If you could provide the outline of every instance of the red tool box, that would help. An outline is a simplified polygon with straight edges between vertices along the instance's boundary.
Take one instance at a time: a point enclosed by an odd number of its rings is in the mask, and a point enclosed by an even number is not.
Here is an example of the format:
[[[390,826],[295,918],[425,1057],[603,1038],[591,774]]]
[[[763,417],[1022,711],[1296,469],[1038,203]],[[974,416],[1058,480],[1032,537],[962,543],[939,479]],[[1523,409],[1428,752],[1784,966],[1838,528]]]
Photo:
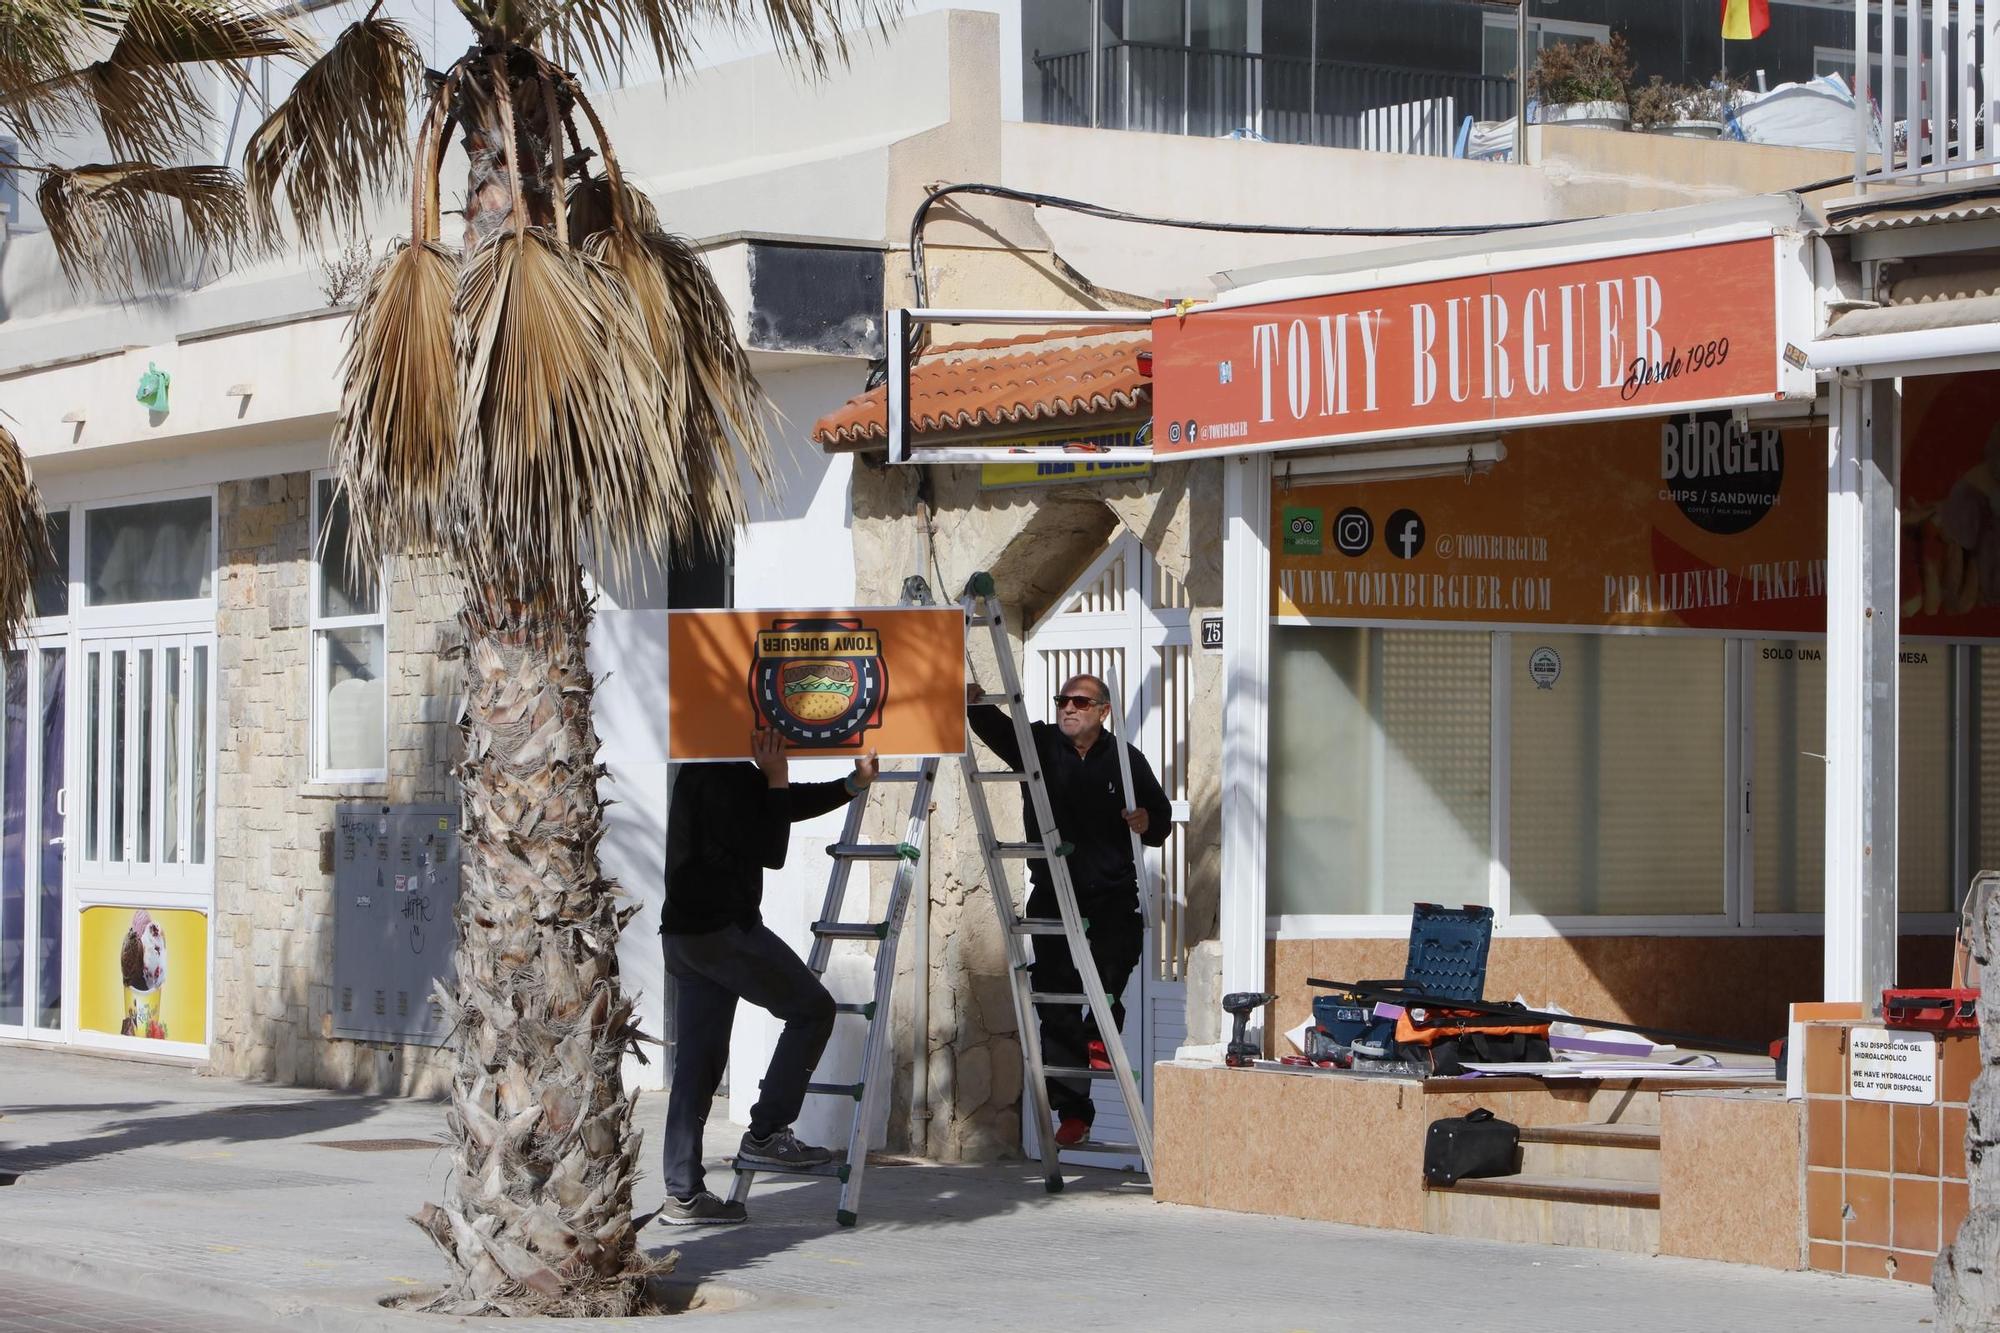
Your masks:
[[[1980,991],[1976,988],[1957,987],[1938,989],[1888,988],[1883,992],[1883,1022],[1886,1027],[1944,1032],[1964,1032],[1978,1030],[1977,1004]]]

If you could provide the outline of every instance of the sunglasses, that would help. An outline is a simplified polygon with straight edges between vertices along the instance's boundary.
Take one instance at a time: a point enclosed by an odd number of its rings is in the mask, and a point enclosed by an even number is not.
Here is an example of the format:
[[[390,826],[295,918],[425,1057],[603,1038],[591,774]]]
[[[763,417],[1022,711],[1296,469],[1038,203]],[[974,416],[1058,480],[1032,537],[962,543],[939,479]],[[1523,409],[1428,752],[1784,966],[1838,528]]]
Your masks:
[[[1059,694],[1054,696],[1054,703],[1059,710],[1067,707],[1081,711],[1106,705],[1107,701],[1088,696]]]

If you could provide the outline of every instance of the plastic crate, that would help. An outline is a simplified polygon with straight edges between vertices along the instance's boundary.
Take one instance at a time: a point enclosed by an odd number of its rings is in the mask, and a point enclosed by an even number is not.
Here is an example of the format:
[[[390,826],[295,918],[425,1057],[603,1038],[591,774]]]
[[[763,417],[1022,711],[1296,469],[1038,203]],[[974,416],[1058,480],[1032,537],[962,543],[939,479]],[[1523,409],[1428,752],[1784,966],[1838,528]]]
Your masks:
[[[1364,982],[1369,986],[1398,988],[1440,999],[1481,1000],[1493,925],[1493,911],[1489,907],[1469,905],[1454,908],[1419,902],[1413,906],[1410,939],[1405,972],[1403,978]]]

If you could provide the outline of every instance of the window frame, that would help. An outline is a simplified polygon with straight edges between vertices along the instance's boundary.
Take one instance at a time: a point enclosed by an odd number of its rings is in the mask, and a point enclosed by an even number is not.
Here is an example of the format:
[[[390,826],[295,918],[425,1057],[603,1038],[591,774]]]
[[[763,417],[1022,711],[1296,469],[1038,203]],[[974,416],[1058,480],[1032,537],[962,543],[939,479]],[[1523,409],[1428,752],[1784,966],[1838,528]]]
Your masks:
[[[322,577],[321,544],[324,517],[321,506],[322,482],[338,483],[329,469],[310,473],[307,587],[311,693],[309,783],[316,785],[382,785],[388,782],[390,690],[388,608],[391,591],[386,563],[377,573],[377,609],[369,615],[327,616],[321,604]],[[383,682],[380,716],[383,766],[373,769],[337,769],[323,766],[327,737],[330,666],[328,646],[330,631],[373,628],[381,630]]]
[[[1487,904],[1494,910],[1495,936],[1505,938],[1660,935],[1681,937],[1814,936],[1825,933],[1823,912],[1756,912],[1753,868],[1755,803],[1750,783],[1755,765],[1753,654],[1749,647],[1775,636],[1592,626],[1506,627],[1459,622],[1270,615],[1269,634],[1297,628],[1339,628],[1363,630],[1449,630],[1487,636],[1491,646],[1489,780],[1490,817]],[[1725,819],[1723,910],[1709,914],[1547,915],[1513,911],[1511,827],[1513,640],[1517,634],[1634,634],[1644,637],[1686,636],[1721,640],[1725,654],[1723,706],[1726,738],[1722,775]],[[1952,653],[1952,742],[1945,758],[1951,767],[1951,864],[1954,869],[1954,895],[1962,892],[1976,854],[1976,740],[1967,729],[1977,724],[1973,646],[1905,637],[1904,645],[1930,644]],[[1405,937],[1409,927],[1407,914],[1267,914],[1266,939],[1372,939]],[[1899,914],[1899,933],[1912,936],[1950,935],[1957,927],[1956,913],[1908,912]],[[1788,641],[1823,642],[1824,635],[1779,635]]]
[[[80,631],[161,631],[198,625],[212,632],[219,603],[220,562],[219,551],[221,516],[217,486],[210,485],[78,502],[66,506],[71,512],[68,622]],[[209,501],[210,527],[207,557],[209,592],[205,597],[99,606],[89,603],[88,539],[91,516],[101,511],[196,499]],[[60,623],[60,618],[50,618],[49,623]]]

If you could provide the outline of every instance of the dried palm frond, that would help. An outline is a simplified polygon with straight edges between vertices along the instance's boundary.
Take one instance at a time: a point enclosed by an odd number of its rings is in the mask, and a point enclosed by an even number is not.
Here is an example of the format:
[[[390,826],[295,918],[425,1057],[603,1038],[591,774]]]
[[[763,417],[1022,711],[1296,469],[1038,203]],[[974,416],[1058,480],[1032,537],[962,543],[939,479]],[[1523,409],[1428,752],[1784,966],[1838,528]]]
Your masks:
[[[404,27],[371,14],[345,29],[321,58],[310,67],[249,140],[244,170],[255,216],[263,228],[276,227],[276,196],[282,190],[301,237],[317,241],[325,229],[348,230],[358,221],[368,195],[381,194],[401,182],[409,164],[408,116],[425,73],[422,54]]]
[[[360,568],[378,568],[390,555],[436,551],[453,481],[458,411],[451,331],[458,255],[431,241],[400,244],[375,271],[355,312],[345,361],[342,407],[330,441],[333,466],[349,497],[349,553]]]
[[[0,426],[0,650],[9,650],[21,641],[29,614],[34,578],[49,553],[46,521],[38,495],[17,440],[4,426]]]
[[[248,85],[246,61],[261,57],[307,58],[310,39],[279,16],[238,0],[131,0],[88,10],[97,27],[116,23],[116,39],[106,57],[24,89],[8,103],[9,114],[27,123],[30,135],[75,129],[79,122],[94,116],[112,152],[127,159],[170,160],[182,151],[203,146],[213,113],[208,104],[211,72],[244,87]]]
[[[636,553],[658,551],[687,526],[678,454],[668,424],[657,409],[667,390],[631,295],[613,269],[566,247],[547,229],[505,232],[466,259],[457,291],[455,351],[459,385],[458,492],[464,511],[446,549],[475,581],[567,602],[576,592],[575,572],[590,553],[613,572],[629,568]]]
[[[568,191],[567,201],[570,239],[573,245],[581,246],[592,237],[611,228],[618,221],[614,203],[614,189],[621,195],[626,229],[640,235],[662,229],[656,211],[648,196],[621,181],[616,184],[606,176],[589,176],[578,180]]]
[[[241,184],[233,172],[214,166],[159,167],[142,161],[48,169],[38,190],[37,202],[62,267],[73,283],[92,279],[109,284],[133,268],[148,282],[165,282],[192,257],[206,252],[232,256],[245,248],[251,229]]]
[[[8,0],[0,6],[0,108],[30,97],[37,88],[72,72],[99,30],[91,24],[83,8],[73,0]]]
[[[768,488],[772,480],[772,452],[765,428],[767,401],[736,335],[734,319],[706,264],[685,240],[655,232],[643,238],[649,254],[662,273],[665,288],[673,304],[689,386],[685,413],[676,432],[683,441],[688,498],[699,534],[715,540],[748,517],[736,455],[748,463],[758,486]]]
[[[624,49],[641,42],[667,72],[690,69],[699,49],[693,32],[696,24],[718,20],[739,30],[755,27],[760,19],[786,57],[819,75],[848,54],[846,27],[872,26],[884,31],[901,9],[904,0],[517,0],[508,12],[516,18],[514,39],[528,45],[542,38],[555,61],[571,68],[586,64],[605,72],[621,69]]]

